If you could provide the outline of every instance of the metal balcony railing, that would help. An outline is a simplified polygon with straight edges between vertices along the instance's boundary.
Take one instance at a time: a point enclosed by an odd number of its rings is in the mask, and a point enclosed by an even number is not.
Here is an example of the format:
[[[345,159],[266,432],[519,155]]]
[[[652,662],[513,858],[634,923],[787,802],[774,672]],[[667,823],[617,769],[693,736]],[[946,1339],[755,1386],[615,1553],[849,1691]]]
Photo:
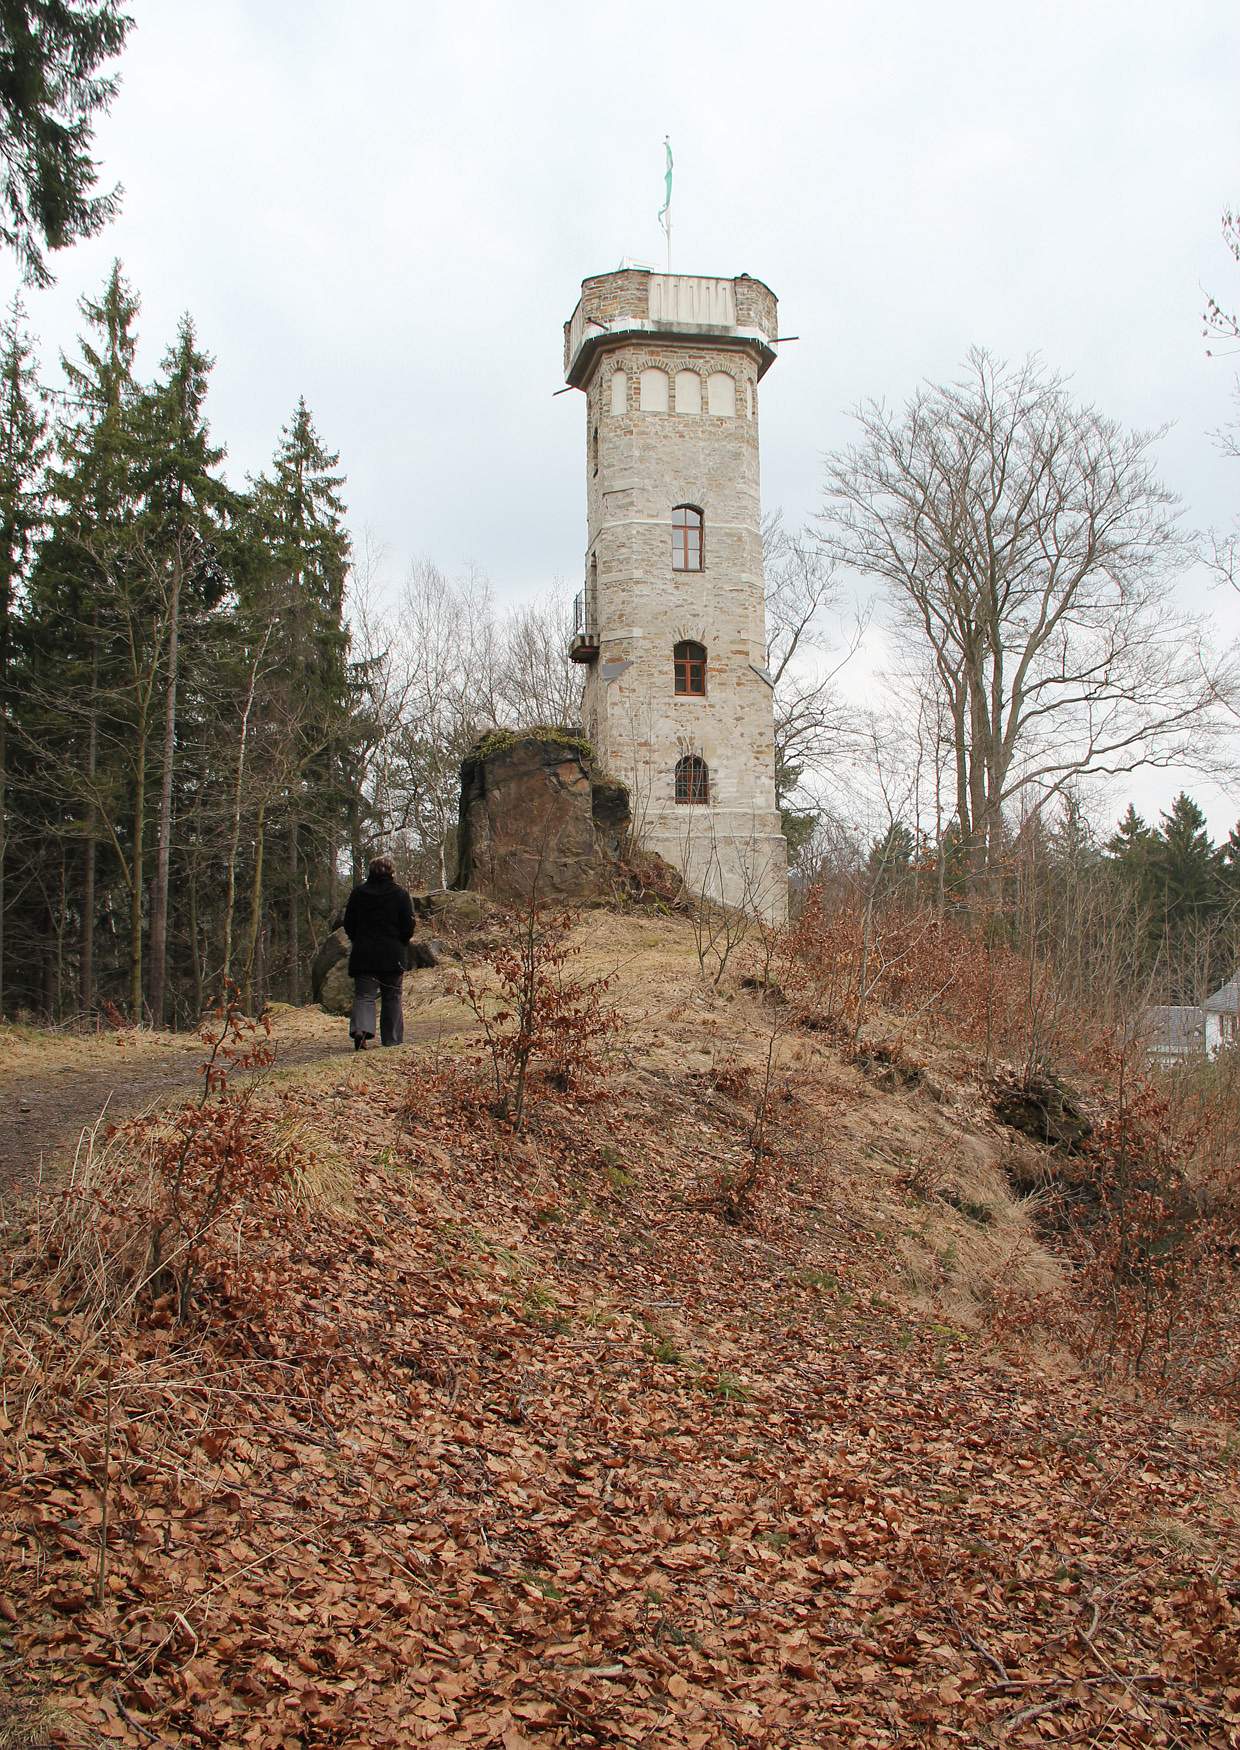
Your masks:
[[[576,662],[593,662],[598,656],[597,624],[590,592],[584,589],[574,599],[574,628],[569,651],[570,659]]]

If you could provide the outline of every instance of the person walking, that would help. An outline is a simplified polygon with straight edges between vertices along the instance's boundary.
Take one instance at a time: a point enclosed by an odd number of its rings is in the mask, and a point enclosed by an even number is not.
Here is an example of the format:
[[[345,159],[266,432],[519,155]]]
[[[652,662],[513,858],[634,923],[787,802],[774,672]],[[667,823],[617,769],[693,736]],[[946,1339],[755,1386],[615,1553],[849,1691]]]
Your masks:
[[[355,1050],[363,1050],[376,1031],[376,998],[382,1001],[378,1026],[383,1047],[403,1043],[402,977],[407,963],[407,946],[415,932],[410,894],[396,883],[393,858],[381,855],[370,862],[367,880],[353,889],[345,908],[343,926],[351,945],[347,971],[354,980],[354,998],[349,1027]]]

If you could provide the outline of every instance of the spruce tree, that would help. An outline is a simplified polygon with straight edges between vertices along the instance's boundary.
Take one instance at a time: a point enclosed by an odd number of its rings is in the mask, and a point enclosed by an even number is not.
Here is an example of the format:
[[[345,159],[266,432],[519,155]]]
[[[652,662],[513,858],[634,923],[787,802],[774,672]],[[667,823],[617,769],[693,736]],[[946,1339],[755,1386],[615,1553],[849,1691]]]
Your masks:
[[[97,168],[91,156],[95,118],[108,109],[117,90],[117,77],[100,72],[105,63],[120,53],[132,21],[113,0],[0,0],[0,222],[0,238],[16,255],[29,282],[44,286],[52,280],[43,255],[95,234],[116,214],[120,192],[96,194]]]
[[[137,528],[148,461],[144,456],[138,387],[133,378],[138,301],[115,263],[100,298],[79,301],[87,326],[76,358],[61,359],[69,389],[57,439],[60,458],[49,474],[52,502],[49,536],[40,549],[32,577],[29,698],[33,766],[49,755],[44,806],[47,833],[80,841],[80,995],[84,1009],[93,1009],[96,993],[96,928],[99,915],[113,915],[112,875],[120,873],[128,902],[127,996],[134,1019],[140,1019],[147,762],[158,675],[158,655],[152,644],[157,590],[141,550]]]
[[[8,771],[14,636],[20,598],[26,586],[34,543],[45,516],[44,466],[47,458],[47,414],[32,359],[32,346],[21,301],[15,298],[0,334],[0,1014],[4,1008],[6,888],[5,877],[9,837]]]
[[[1223,842],[1219,848],[1219,861],[1221,875],[1230,896],[1234,899],[1240,899],[1240,820],[1230,829],[1227,840]]]
[[[923,880],[933,883],[934,897],[940,906],[962,902],[966,896],[968,885],[968,844],[957,820],[953,818],[944,829],[935,848],[933,864],[927,864]]]
[[[1155,835],[1131,802],[1105,847],[1107,859],[1138,905],[1146,907],[1150,904],[1152,891],[1151,858]]]
[[[872,840],[867,866],[875,892],[887,895],[908,892],[913,879],[912,861],[915,847],[914,835],[902,821],[893,821],[884,834]]]
[[[144,550],[160,581],[164,630],[161,783],[155,839],[155,871],[151,889],[148,964],[148,1005],[154,1026],[162,1025],[166,1016],[168,909],[182,640],[186,630],[192,638],[225,591],[225,578],[221,554],[225,520],[236,501],[216,472],[225,452],[211,445],[204,408],[212,360],[198,348],[191,318],[182,317],[177,339],[164,358],[161,376],[137,406],[142,452],[142,513]]]
[[[316,927],[335,903],[335,865],[340,843],[348,828],[348,788],[344,775],[353,705],[344,599],[351,554],[337,456],[323,448],[303,398],[283,432],[270,472],[254,481],[248,520],[264,562],[244,587],[245,605],[253,621],[273,626],[271,653],[277,669],[268,686],[264,713],[276,734],[274,752],[287,773],[282,811],[286,856],[283,892],[285,980],[288,1001],[301,1001],[304,920]],[[252,978],[261,895],[256,874],[248,971]]]
[[[1218,907],[1220,897],[1218,856],[1207,831],[1204,813],[1186,793],[1181,792],[1161,819],[1160,827],[1152,841],[1149,863],[1152,888],[1161,911],[1169,926],[1176,927],[1199,919]]]
[[[1093,831],[1087,819],[1078,793],[1070,788],[1063,795],[1061,808],[1048,834],[1048,846],[1053,866],[1057,874],[1080,878],[1097,866],[1100,855]]]

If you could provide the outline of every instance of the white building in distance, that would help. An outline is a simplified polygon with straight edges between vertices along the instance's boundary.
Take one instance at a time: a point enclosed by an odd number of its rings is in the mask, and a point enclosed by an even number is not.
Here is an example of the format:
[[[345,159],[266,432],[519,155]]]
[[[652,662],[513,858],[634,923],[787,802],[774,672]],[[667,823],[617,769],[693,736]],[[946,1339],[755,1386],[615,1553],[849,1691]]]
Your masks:
[[[571,656],[586,666],[584,725],[605,772],[629,787],[634,831],[640,843],[683,871],[690,887],[779,922],[787,912],[787,857],[775,799],[773,694],[765,663],[764,583],[760,523],[758,419],[760,381],[775,357],[777,299],[761,281],[673,275],[627,268],[584,280],[580,301],[565,328],[565,375],[586,399],[588,542]]]
[[[1224,1046],[1235,1045],[1240,1034],[1240,972],[1209,997],[1202,1006],[1204,1017],[1204,1042],[1206,1054],[1213,1058]]]

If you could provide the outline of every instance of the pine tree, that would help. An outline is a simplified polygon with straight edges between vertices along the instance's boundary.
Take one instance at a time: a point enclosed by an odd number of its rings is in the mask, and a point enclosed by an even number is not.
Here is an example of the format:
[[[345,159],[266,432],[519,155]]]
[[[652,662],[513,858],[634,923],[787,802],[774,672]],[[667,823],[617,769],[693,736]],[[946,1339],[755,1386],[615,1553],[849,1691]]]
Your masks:
[[[53,279],[43,259],[43,249],[55,251],[97,233],[116,213],[120,193],[96,194],[97,168],[90,155],[95,117],[107,110],[117,90],[117,78],[100,74],[102,65],[120,53],[132,20],[119,11],[116,0],[2,0],[0,7],[0,157],[5,167],[0,179],[0,238],[16,255],[28,280],[42,286]]]
[[[14,631],[19,595],[26,585],[34,541],[45,517],[44,468],[47,456],[47,417],[32,358],[32,347],[21,302],[15,298],[0,334],[0,1014],[4,1007],[5,919],[7,900],[5,873],[8,850],[8,773]]]

